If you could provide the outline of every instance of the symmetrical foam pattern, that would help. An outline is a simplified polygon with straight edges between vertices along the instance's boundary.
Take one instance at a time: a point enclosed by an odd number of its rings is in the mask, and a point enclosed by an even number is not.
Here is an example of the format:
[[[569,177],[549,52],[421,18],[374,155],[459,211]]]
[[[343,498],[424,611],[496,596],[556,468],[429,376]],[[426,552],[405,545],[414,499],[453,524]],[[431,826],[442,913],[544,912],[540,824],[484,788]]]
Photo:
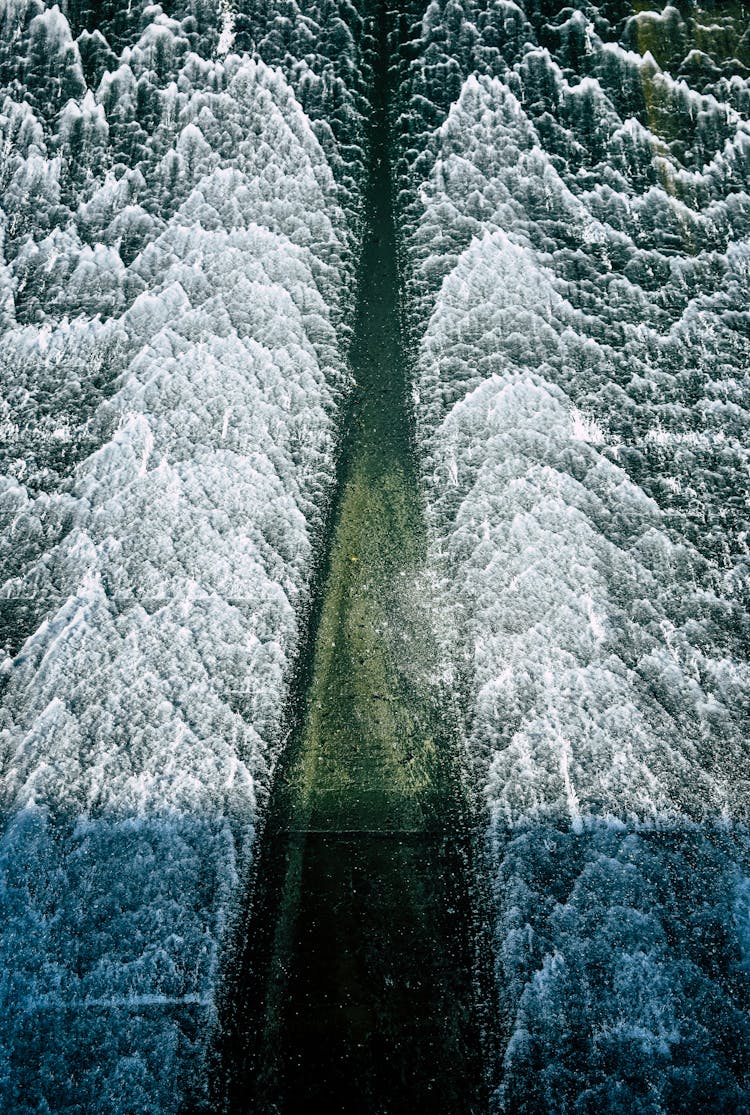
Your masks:
[[[263,4],[263,17],[193,4],[167,13],[155,5],[46,6],[35,0],[11,0],[0,7],[2,246],[0,285],[3,456],[0,483],[4,688],[0,726],[3,832],[0,844],[2,935],[0,1106],[6,1112],[169,1112],[204,1103],[221,952],[280,744],[282,714],[333,475],[339,406],[350,382],[342,347],[350,311],[362,168],[362,98],[367,85],[367,31],[353,6],[308,5],[293,21],[313,39],[312,51],[279,38],[294,4]],[[262,42],[241,42],[243,21],[266,33]],[[329,94],[339,104],[341,120],[323,121]]]
[[[415,20],[401,59],[401,203],[408,218],[409,323],[419,351],[415,375],[416,424],[441,603],[450,619],[445,640],[466,685],[467,744],[488,813],[502,1055],[494,1103],[503,1112],[740,1112],[750,1103],[747,1013],[750,934],[748,808],[748,380],[750,360],[750,42],[744,5],[600,5],[434,0]]]

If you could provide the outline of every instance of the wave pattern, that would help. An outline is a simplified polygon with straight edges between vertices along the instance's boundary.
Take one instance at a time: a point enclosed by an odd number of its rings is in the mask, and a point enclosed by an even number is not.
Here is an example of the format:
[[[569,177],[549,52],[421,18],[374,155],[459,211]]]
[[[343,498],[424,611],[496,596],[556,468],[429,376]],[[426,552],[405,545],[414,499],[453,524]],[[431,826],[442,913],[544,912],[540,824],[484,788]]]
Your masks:
[[[0,484],[5,659],[1,729],[3,834],[2,843],[2,1109],[17,1112],[170,1112],[207,1102],[207,1049],[216,1020],[216,991],[239,883],[246,872],[282,733],[281,715],[309,598],[311,568],[333,479],[339,406],[351,379],[342,355],[356,249],[362,100],[366,77],[364,24],[350,5],[343,20],[306,5],[335,43],[344,32],[348,53],[332,59],[320,26],[316,57],[272,56],[272,44],[241,43],[243,14],[193,7],[168,15],[157,6],[59,8],[30,1],[2,6],[2,109],[2,426],[6,436]],[[342,111],[335,129],[313,121],[315,97],[330,85]],[[287,5],[264,5],[267,36],[285,23]]]
[[[411,221],[407,252],[412,330],[419,343],[415,413],[441,601],[459,638],[445,636],[459,676],[466,677],[467,744],[490,819],[488,863],[495,880],[496,960],[501,1013],[507,1024],[496,1104],[499,1111],[741,1111],[747,1106],[748,778],[748,457],[749,101],[747,41],[738,5],[720,14],[685,5],[627,16],[631,6],[451,2],[429,4],[404,51],[402,203]]]

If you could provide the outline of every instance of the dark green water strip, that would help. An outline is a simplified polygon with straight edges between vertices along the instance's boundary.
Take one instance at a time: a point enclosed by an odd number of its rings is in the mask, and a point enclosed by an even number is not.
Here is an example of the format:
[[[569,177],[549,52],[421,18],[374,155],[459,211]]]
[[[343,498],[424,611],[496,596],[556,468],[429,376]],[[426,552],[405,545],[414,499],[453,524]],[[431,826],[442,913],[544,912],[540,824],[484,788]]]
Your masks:
[[[387,41],[384,9],[372,117],[371,163],[352,364],[357,383],[353,430],[334,528],[307,689],[304,722],[277,777],[261,847],[245,946],[229,997],[225,1068],[230,1080],[230,1111],[240,1113],[322,1112],[468,1115],[485,1109],[475,994],[472,916],[468,886],[470,837],[457,769],[456,742],[441,687],[441,665],[431,630],[430,596],[423,568],[426,542],[410,436],[406,379],[399,327],[399,286],[389,158]]]

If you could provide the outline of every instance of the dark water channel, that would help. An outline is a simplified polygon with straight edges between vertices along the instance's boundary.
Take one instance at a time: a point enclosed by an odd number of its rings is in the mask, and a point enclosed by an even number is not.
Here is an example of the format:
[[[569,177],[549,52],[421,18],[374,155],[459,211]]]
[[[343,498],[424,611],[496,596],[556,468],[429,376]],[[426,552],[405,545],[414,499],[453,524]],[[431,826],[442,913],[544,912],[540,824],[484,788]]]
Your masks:
[[[352,362],[357,384],[353,424],[307,680],[304,721],[277,776],[262,841],[245,946],[228,999],[224,1074],[229,1075],[231,1112],[421,1113],[461,1115],[484,1110],[469,879],[470,827],[460,787],[455,738],[442,689],[440,662],[431,632],[430,597],[423,569],[425,535],[410,439],[404,362],[399,331],[399,288],[389,160],[387,51],[384,18],[373,108],[372,160]]]

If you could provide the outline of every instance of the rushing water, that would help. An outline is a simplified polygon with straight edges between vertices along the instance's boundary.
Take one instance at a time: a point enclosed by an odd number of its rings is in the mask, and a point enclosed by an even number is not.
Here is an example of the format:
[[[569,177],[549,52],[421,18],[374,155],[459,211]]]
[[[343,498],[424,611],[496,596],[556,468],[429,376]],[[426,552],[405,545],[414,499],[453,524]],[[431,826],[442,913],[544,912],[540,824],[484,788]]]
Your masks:
[[[105,4],[23,0],[0,15],[0,646],[0,971],[0,1111],[26,1115],[297,1111],[491,1110],[504,1114],[750,1112],[749,558],[750,0],[394,0],[391,100],[382,25],[375,116],[371,114],[372,13],[383,0],[287,0]],[[399,342],[397,246],[410,342]],[[484,938],[497,979],[477,995]],[[472,863],[473,815],[479,823],[482,863]],[[359,254],[370,155],[368,235]],[[415,404],[412,454],[404,362]],[[483,928],[478,878],[493,896]],[[390,157],[401,224],[393,229]],[[493,1069],[484,1096],[480,1050]]]
[[[483,1108],[470,901],[467,885],[470,837],[448,707],[441,697],[440,664],[430,632],[429,596],[422,567],[425,538],[411,448],[404,367],[399,328],[399,288],[389,155],[386,35],[382,25],[373,109],[367,227],[363,249],[352,361],[357,385],[343,487],[335,521],[308,683],[304,723],[278,776],[263,842],[246,947],[231,1000],[232,1031],[229,1047],[232,1111],[308,1111],[313,1104],[328,1112],[475,1112]]]

